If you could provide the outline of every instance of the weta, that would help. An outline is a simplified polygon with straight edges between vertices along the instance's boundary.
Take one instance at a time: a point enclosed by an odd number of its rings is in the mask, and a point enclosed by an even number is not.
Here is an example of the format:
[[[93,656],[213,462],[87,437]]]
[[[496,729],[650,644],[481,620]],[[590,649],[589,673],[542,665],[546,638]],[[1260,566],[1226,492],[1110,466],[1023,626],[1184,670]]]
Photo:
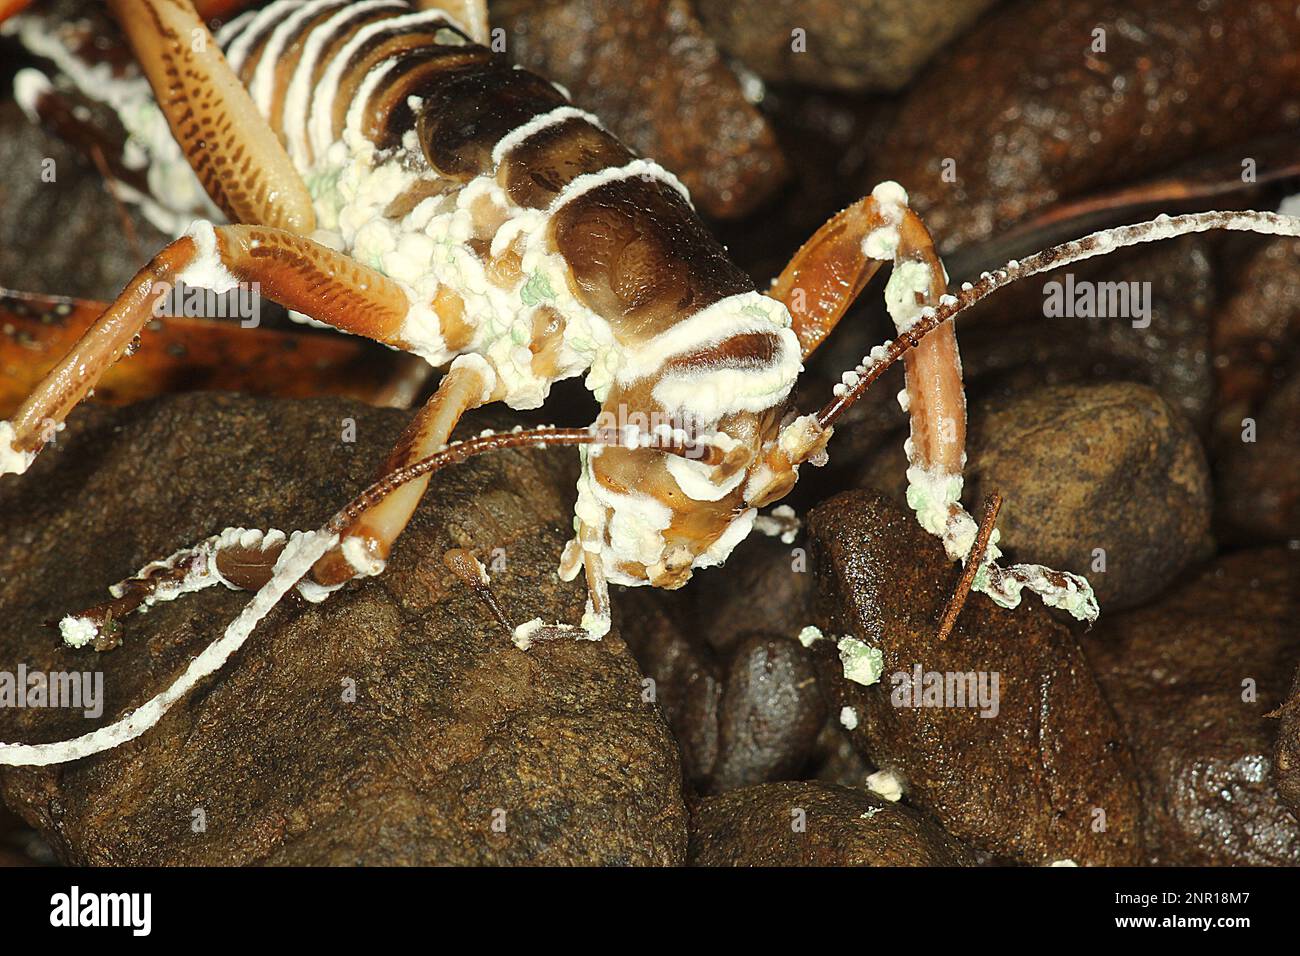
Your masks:
[[[380,478],[315,532],[228,530],[150,566],[115,587],[108,609],[63,618],[62,635],[74,647],[94,641],[108,621],[144,604],[219,583],[257,592],[244,611],[167,690],[115,722],[71,741],[0,745],[0,764],[54,764],[110,749],[147,731],[177,699],[219,668],[290,589],[317,602],[355,578],[378,574],[436,470],[490,449],[576,444],[582,457],[573,536],[559,563],[561,578],[584,576],[589,598],[581,627],[527,622],[514,630],[519,647],[567,632],[599,640],[610,628],[609,584],[679,588],[699,569],[720,565],[753,528],[758,511],[792,490],[802,464],[821,464],[838,417],[896,360],[905,362],[909,504],[954,560],[967,561],[965,584],[1012,608],[1025,588],[1083,620],[1099,613],[1085,578],[1031,564],[1002,565],[991,515],[981,527],[960,504],[967,416],[953,318],[1003,284],[1127,245],[1216,227],[1300,236],[1300,221],[1270,213],[1199,213],[1101,232],[1009,265],[951,293],[930,236],[896,183],[884,183],[819,229],[766,291],[759,291],[702,224],[677,178],[655,163],[634,155],[561,89],[487,49],[484,6],[471,0],[411,4],[400,0],[280,0],[231,20],[214,36],[187,0],[108,0],[157,99],[132,113],[141,141],[164,120],[172,137],[150,154],[150,182],[190,185],[153,199],[190,226],[149,262],[0,429],[0,473],[24,473],[55,430],[143,331],[159,289],[180,285],[224,292],[247,284],[310,319],[414,354],[447,372],[380,469]],[[884,295],[898,337],[874,349],[816,413],[798,414],[788,400],[803,366],[883,263],[893,266]],[[554,382],[581,375],[603,410],[593,427],[524,430],[449,442],[465,412],[495,401],[522,410],[542,406]],[[487,592],[476,560],[449,555],[448,566]],[[29,99],[39,99],[39,82],[20,76]]]

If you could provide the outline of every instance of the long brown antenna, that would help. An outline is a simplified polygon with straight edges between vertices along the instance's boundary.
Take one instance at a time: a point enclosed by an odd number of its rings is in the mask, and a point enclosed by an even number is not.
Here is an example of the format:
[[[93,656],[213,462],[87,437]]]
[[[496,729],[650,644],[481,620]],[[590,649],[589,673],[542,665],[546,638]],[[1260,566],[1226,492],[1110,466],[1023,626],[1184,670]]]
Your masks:
[[[1300,219],[1269,212],[1250,211],[1232,212],[1210,211],[1173,217],[1161,215],[1150,221],[1098,231],[1080,239],[1060,244],[1021,260],[1012,260],[999,270],[984,273],[975,283],[964,283],[957,294],[945,297],[937,307],[926,307],[917,323],[897,339],[874,349],[855,370],[857,379],[852,386],[836,397],[817,413],[817,421],[823,428],[832,425],[866,390],[874,380],[932,331],[982,300],[996,290],[1015,281],[1094,257],[1108,254],[1120,248],[1216,229],[1300,237]]]

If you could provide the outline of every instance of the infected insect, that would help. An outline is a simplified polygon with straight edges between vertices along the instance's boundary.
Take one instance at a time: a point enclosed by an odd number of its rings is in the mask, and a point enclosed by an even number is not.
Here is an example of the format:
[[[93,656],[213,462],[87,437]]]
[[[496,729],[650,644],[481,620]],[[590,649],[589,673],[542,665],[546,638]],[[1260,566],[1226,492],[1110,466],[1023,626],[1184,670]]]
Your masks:
[[[142,332],[160,288],[179,285],[223,292],[256,282],[267,296],[318,322],[410,352],[448,371],[369,487],[318,530],[291,534],[231,528],[154,564],[112,589],[113,601],[60,624],[67,644],[112,644],[119,619],[140,606],[218,583],[257,591],[245,610],[169,689],[111,724],[69,742],[0,745],[0,764],[54,764],[110,749],[149,730],[175,701],[222,665],[290,589],[317,602],[355,578],[379,574],[435,470],[487,450],[522,446],[576,445],[582,457],[573,537],[559,563],[564,580],[584,575],[589,601],[580,627],[527,622],[514,629],[516,645],[565,632],[599,640],[610,628],[609,583],[678,588],[698,569],[719,565],[751,531],[759,511],[794,488],[801,464],[822,464],[836,421],[881,373],[900,358],[906,363],[909,503],[952,558],[976,563],[968,584],[1008,607],[1027,589],[1083,620],[1098,614],[1090,586],[1083,577],[1030,564],[1002,566],[993,528],[981,529],[960,504],[966,417],[953,317],[1003,284],[1127,245],[1213,228],[1298,235],[1300,222],[1268,213],[1201,213],[1105,231],[1011,264],[952,294],[928,233],[896,183],[884,183],[820,229],[762,294],[700,223],[679,180],[654,162],[634,155],[559,88],[487,49],[483,5],[471,2],[410,4],[399,0],[280,0],[234,19],[212,37],[190,3],[179,0],[109,0],[152,89],[111,87],[18,18],[8,28],[119,109],[155,195],[147,209],[182,235],[153,259],[0,429],[0,473],[24,473],[52,433]],[[816,413],[797,414],[788,401],[799,372],[880,266],[893,265],[884,296],[898,336],[873,350]],[[522,410],[543,405],[553,382],[581,375],[603,409],[592,427],[520,431],[447,444],[464,412],[494,401]],[[19,72],[19,102],[38,116],[49,87],[39,73]],[[457,554],[448,565],[476,588],[488,588],[471,556]]]

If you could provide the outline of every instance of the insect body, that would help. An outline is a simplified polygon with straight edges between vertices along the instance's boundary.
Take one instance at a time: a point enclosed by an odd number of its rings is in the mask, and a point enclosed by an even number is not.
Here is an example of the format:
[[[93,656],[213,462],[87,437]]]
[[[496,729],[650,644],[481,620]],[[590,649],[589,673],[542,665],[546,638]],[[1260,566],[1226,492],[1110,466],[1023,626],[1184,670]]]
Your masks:
[[[416,354],[449,370],[383,466],[383,478],[316,533],[224,533],[174,556],[114,595],[177,594],[218,581],[259,591],[246,610],[171,688],[114,723],[72,742],[0,746],[0,763],[55,763],[107,749],[148,730],[172,702],[221,665],[288,589],[317,601],[355,577],[378,573],[435,469],[489,448],[526,444],[578,444],[583,454],[573,538],[560,563],[563,578],[584,572],[590,597],[582,626],[597,639],[609,629],[608,583],[678,587],[698,568],[719,564],[751,530],[758,510],[792,489],[801,463],[821,461],[835,420],[892,361],[905,358],[910,419],[909,502],[954,558],[979,563],[974,586],[1011,607],[1026,587],[1081,618],[1097,614],[1086,580],[1033,565],[1000,566],[995,541],[960,506],[966,411],[951,317],[1011,279],[1131,243],[1202,228],[1295,229],[1285,217],[1209,214],[1129,227],[1133,232],[1085,239],[999,271],[951,296],[931,241],[897,184],[885,184],[825,225],[763,295],[698,220],[679,181],[655,163],[636,157],[554,85],[475,43],[446,13],[392,0],[281,0],[231,21],[212,42],[191,7],[180,0],[112,0],[179,149],[161,148],[150,181],[183,181],[182,157],[232,226],[200,219],[146,267],[0,431],[0,473],[25,471],[49,434],[139,334],[159,283],[172,282],[224,291],[244,282],[314,319]],[[872,351],[817,414],[799,416],[787,404],[803,361],[821,342],[883,262],[894,263],[885,297],[900,337]],[[580,374],[603,407],[595,428],[491,436],[446,446],[463,412],[495,400],[519,409],[541,406],[553,382]],[[95,619],[71,616],[64,636],[82,644],[95,636]],[[142,106],[131,122],[156,131],[158,117]],[[39,111],[40,84],[28,78],[29,109]]]

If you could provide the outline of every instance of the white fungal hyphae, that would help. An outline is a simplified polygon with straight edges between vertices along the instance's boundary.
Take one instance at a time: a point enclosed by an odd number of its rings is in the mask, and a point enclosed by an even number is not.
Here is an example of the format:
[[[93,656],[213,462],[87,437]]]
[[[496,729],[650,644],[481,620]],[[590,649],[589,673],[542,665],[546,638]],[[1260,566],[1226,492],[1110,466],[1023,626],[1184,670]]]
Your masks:
[[[869,232],[863,241],[862,248],[863,254],[872,259],[887,261],[894,260],[900,242],[898,228],[902,221],[908,201],[908,194],[897,182],[886,181],[877,185],[872,192],[872,197],[876,202],[884,224]]]
[[[276,562],[271,578],[256,594],[223,635],[192,660],[180,677],[168,688],[138,708],[104,727],[70,740],[41,744],[0,744],[0,765],[46,765],[65,762],[108,750],[134,739],[152,728],[174,703],[222,666],[244,643],[257,625],[318,559],[338,542],[338,535],[318,532],[295,532]]]
[[[370,546],[370,539],[359,536],[350,536],[343,539],[340,549],[343,556],[358,576],[376,576],[382,573],[386,565],[385,561],[373,553]],[[481,576],[486,577],[483,567],[479,564],[479,569]]]
[[[1057,867],[1074,868],[1080,865],[1070,858],[1052,861],[1048,866],[1053,868]]]
[[[27,471],[36,456],[35,452],[26,452],[20,451],[15,447],[16,433],[12,423],[0,419],[0,475],[11,474],[21,475]]]
[[[851,636],[845,636],[840,639],[837,645],[842,667],[843,676],[849,680],[867,686],[878,682],[883,672],[883,655],[881,650]]]
[[[538,617],[517,626],[513,631],[512,642],[518,649],[526,651],[532,646],[534,635],[544,627],[543,619]]]
[[[923,304],[930,292],[931,273],[928,264],[915,260],[896,261],[884,292],[887,310],[899,334],[909,331],[931,308]]]
[[[755,519],[754,530],[768,537],[777,537],[785,544],[793,544],[801,527],[801,523],[793,508],[787,505],[779,505],[774,507],[769,515],[760,515]]]
[[[14,37],[30,52],[54,63],[59,73],[67,77],[80,93],[115,110],[127,135],[122,158],[127,168],[145,171],[149,194],[144,196],[120,181],[114,184],[115,195],[138,204],[146,218],[162,231],[175,236],[195,215],[219,219],[220,215],[178,146],[145,78],[133,68],[123,76],[113,76],[113,66],[106,62],[87,64],[75,54],[58,31],[51,31],[41,17],[20,14],[0,24],[0,33]],[[15,98],[34,112],[35,98],[42,90],[30,75],[21,79],[15,75]]]
[[[857,728],[859,721],[857,712],[853,707],[847,706],[843,706],[840,711],[839,720],[842,726],[848,730],[853,730]]]
[[[219,294],[238,288],[238,281],[221,259],[213,224],[206,220],[194,220],[184,234],[194,241],[195,255],[191,261],[176,277],[177,284],[207,289]]]
[[[38,101],[47,94],[53,92],[53,87],[47,77],[37,69],[25,68],[18,71],[14,77],[14,99],[30,123],[39,124]]]
[[[905,791],[904,781],[901,776],[889,770],[880,770],[869,775],[866,779],[867,788],[878,796],[891,802],[899,802]]]
[[[60,620],[59,629],[63,641],[68,647],[81,648],[93,641],[99,635],[99,627],[92,619],[74,615],[67,615]]]
[[[812,646],[817,641],[826,638],[821,630],[815,626],[810,625],[802,628],[797,636],[797,638],[803,647],[807,648]]]

